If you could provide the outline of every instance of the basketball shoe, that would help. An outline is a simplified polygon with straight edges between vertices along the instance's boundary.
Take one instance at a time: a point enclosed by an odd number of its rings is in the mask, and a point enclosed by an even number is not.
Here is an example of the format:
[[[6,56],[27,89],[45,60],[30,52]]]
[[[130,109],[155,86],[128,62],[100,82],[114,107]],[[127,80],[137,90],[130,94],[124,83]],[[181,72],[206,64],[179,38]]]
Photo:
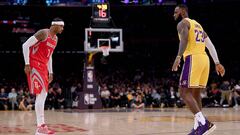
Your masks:
[[[197,128],[198,132],[199,135],[208,135],[213,132],[216,128],[216,124],[215,126],[214,124],[210,122],[206,119],[206,122],[203,126],[199,121],[199,127]]]
[[[190,133],[187,135],[208,135],[213,132],[216,128],[216,126],[212,123],[207,120],[206,121],[205,125],[202,125],[199,121],[199,127],[195,130],[196,129],[192,129]]]
[[[198,135],[197,132],[198,131],[193,128],[189,134],[187,135]]]
[[[55,135],[55,132],[51,130],[48,129],[47,125],[43,124],[41,126],[37,127],[37,130],[35,135]]]

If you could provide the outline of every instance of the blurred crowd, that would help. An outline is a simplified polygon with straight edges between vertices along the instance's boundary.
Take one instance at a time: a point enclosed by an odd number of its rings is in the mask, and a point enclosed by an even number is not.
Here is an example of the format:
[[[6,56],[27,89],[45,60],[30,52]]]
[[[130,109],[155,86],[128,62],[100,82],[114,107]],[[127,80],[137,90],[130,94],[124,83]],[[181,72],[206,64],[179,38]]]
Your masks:
[[[144,108],[145,107],[184,107],[185,105],[178,91],[178,80],[179,74],[177,73],[167,77],[155,78],[147,77],[144,72],[137,71],[135,75],[134,75],[132,79],[128,78],[129,79],[121,79],[121,76],[125,74],[122,72],[118,72],[112,76],[101,77],[100,84],[101,88],[100,93],[103,105],[105,108],[114,107]],[[232,79],[225,79],[220,80],[209,80],[209,83],[207,87],[201,94],[203,107],[238,107],[240,99],[240,79],[239,81]]]
[[[34,108],[35,100],[35,96],[28,91],[30,90],[26,87],[17,87],[9,86],[3,85],[5,86],[1,86],[0,91],[0,110],[19,110],[24,111],[33,110]],[[45,108],[48,109],[62,109],[67,106],[65,106],[65,98],[60,87],[56,88],[57,87],[50,87],[48,91],[48,95],[46,100],[46,104]]]
[[[131,108],[160,107],[184,107],[185,105],[178,91],[178,83],[179,73],[173,73],[169,76],[160,77],[155,75],[158,72],[148,71],[144,71],[136,68],[134,71],[122,70],[110,71],[112,70],[104,71],[96,71],[96,74],[99,87],[99,92],[101,99],[104,108]],[[78,104],[79,93],[83,90],[82,78],[75,78],[73,73],[66,80],[60,77],[56,77],[49,87],[45,108],[53,110],[56,109],[73,108],[77,108]],[[240,102],[240,81],[232,79],[224,79],[220,81],[210,81],[205,91],[201,92],[203,107],[237,107]],[[25,82],[12,83],[2,79],[0,86],[1,93],[0,94],[0,110],[21,110],[25,111],[34,109],[35,96],[29,93],[29,90]]]

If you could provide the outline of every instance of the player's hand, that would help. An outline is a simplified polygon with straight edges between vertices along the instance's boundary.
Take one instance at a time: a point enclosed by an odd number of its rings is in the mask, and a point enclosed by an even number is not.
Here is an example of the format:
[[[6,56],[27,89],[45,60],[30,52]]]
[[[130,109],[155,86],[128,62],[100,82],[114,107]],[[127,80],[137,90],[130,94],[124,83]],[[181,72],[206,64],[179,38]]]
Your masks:
[[[219,63],[220,64],[215,64],[215,67],[217,74],[222,76],[223,77],[225,73],[225,69],[224,66]]]
[[[179,66],[180,68],[181,57],[177,56],[172,67],[172,71],[177,71],[178,69]]]
[[[27,75],[29,75],[31,71],[30,65],[28,64],[26,65],[25,66],[24,70]]]
[[[51,72],[49,75],[49,84],[52,82],[53,78],[53,74]]]

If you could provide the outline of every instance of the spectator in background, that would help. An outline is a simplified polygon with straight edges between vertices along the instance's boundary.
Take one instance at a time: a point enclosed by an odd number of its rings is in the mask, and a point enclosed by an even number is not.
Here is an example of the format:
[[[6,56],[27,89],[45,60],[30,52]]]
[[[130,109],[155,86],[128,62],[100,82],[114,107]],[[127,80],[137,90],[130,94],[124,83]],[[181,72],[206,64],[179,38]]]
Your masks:
[[[22,100],[23,95],[24,97],[24,92],[23,88],[20,88],[17,94],[17,100],[18,106]]]
[[[65,107],[65,100],[64,96],[62,92],[62,89],[60,88],[57,89],[56,102],[56,109],[64,109]]]
[[[27,106],[28,109],[29,107],[29,110],[33,110],[33,107],[35,107],[35,98],[36,96],[32,94],[30,94],[26,96]]]
[[[108,108],[110,104],[110,92],[107,87],[108,86],[103,86],[103,89],[102,87],[100,95],[101,97],[102,103],[104,108]]]
[[[220,86],[221,94],[221,98],[220,105],[225,106],[223,107],[227,106],[227,107],[231,105],[231,94],[230,96],[231,92],[231,89],[229,81],[226,80],[224,81],[223,82]],[[228,104],[229,105],[224,105],[223,102],[226,100]]]
[[[17,100],[17,94],[15,88],[12,88],[10,93],[8,94],[9,102],[11,106],[11,109],[14,110],[15,110],[15,107],[16,109],[18,105]]]
[[[205,88],[202,92],[201,90],[200,96],[201,94],[202,101],[202,105],[203,107],[208,106],[209,100],[206,89]]]
[[[8,108],[8,96],[6,92],[5,94],[5,89],[3,88],[1,88],[0,99],[0,109],[3,108],[5,110],[9,109]]]
[[[221,93],[219,89],[217,88],[217,84],[216,83],[212,83],[210,86],[210,90],[208,91],[209,103],[210,106],[219,106],[221,98]]]
[[[143,98],[141,93],[137,93],[136,98],[135,96],[134,101],[132,105],[132,108],[139,109],[141,109],[145,107],[145,105],[143,101]]]
[[[240,80],[238,85],[237,83],[234,87],[233,92],[233,96],[235,104],[234,108],[235,107],[238,107],[239,103],[237,102],[240,101]]]
[[[77,88],[76,86],[74,90],[73,86],[71,90],[72,100],[72,108],[77,108],[78,106],[78,102],[79,98],[78,93],[76,89]]]
[[[120,99],[120,107],[122,107],[126,108],[128,105],[127,93],[125,88],[123,87],[120,88],[119,86],[120,92],[119,91]]]
[[[152,102],[151,89],[144,89],[144,91],[143,92],[146,100],[145,105],[148,106],[152,107]]]
[[[81,83],[78,83],[76,89],[77,92],[82,92],[83,91]]]
[[[56,93],[54,91],[52,87],[50,88],[49,89],[46,101],[46,105],[48,109],[50,109],[54,110],[55,108],[54,109],[55,99]]]
[[[25,96],[21,96],[23,97],[19,98],[20,102],[19,100],[19,110],[25,111],[26,110],[27,110],[26,104],[24,103],[26,103],[26,99]]]
[[[160,97],[161,97],[160,103],[160,107],[168,107],[169,102],[169,98],[168,93],[169,93],[167,89],[165,89],[161,86],[159,90]]]
[[[113,94],[112,92],[111,97],[112,107],[119,107],[120,105],[120,97],[119,92],[117,88],[115,88]]]
[[[134,100],[134,96],[133,98],[134,91],[132,91],[129,89],[127,93],[128,105],[128,107],[131,107]]]
[[[33,106],[29,99],[28,100],[29,96],[22,96],[22,98],[19,105],[19,109],[22,111],[28,111],[32,110]]]
[[[152,98],[153,106],[159,107],[161,103],[161,97],[159,93],[158,94],[156,89],[153,89],[152,92],[151,96]]]
[[[173,86],[170,86],[169,93],[169,104],[168,102],[169,107],[174,107],[176,105],[177,97],[176,91],[175,91]]]

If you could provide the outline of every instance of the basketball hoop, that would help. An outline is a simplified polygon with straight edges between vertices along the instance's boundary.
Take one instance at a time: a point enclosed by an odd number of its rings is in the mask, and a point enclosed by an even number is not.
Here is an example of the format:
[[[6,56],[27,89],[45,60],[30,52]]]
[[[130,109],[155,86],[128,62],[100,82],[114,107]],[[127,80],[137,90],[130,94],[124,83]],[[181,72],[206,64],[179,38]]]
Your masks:
[[[103,56],[108,56],[109,54],[110,47],[108,46],[101,46],[99,47],[103,53]]]

